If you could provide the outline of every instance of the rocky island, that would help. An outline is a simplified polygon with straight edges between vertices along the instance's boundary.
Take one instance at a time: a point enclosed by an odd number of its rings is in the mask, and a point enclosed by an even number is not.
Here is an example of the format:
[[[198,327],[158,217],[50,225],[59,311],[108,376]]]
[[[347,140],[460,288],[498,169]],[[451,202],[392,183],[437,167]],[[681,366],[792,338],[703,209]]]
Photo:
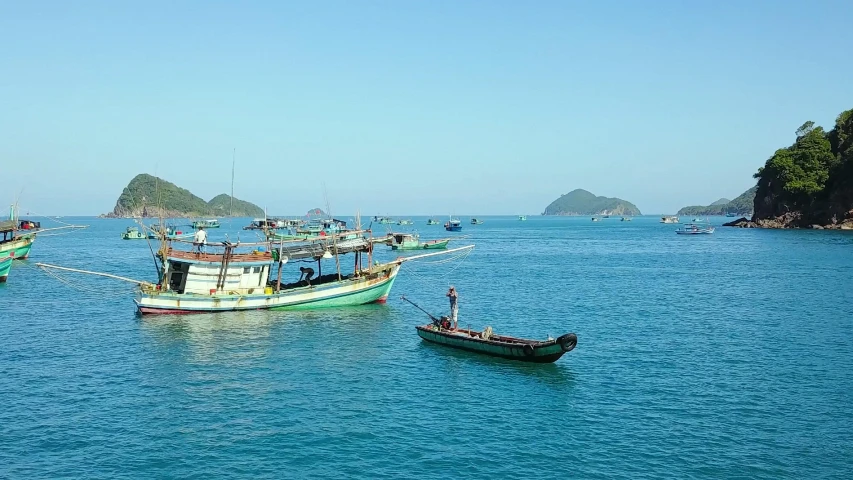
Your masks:
[[[838,115],[834,128],[828,132],[810,121],[803,124],[796,132],[796,140],[791,146],[778,149],[754,175],[757,180],[752,219],[742,218],[724,225],[743,227],[776,228],[816,228],[853,229],[853,110],[847,110]]]
[[[596,215],[603,214],[636,216],[641,214],[639,209],[633,203],[617,198],[610,198],[601,196],[597,196],[583,189],[577,189],[561,196],[546,207],[542,215]]]
[[[131,180],[121,193],[112,212],[102,215],[107,218],[156,217],[162,216],[170,218],[193,217],[225,217],[229,216],[240,217],[264,217],[264,210],[249,202],[234,198],[232,211],[231,195],[219,194],[208,202],[185,189],[163,179],[146,174],[139,174]]]

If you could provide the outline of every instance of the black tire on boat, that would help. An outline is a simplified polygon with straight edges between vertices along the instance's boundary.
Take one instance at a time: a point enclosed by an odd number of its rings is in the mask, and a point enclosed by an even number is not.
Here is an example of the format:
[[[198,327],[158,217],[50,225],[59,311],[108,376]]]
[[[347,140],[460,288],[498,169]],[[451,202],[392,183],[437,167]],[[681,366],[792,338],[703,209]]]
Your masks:
[[[577,337],[575,333],[570,333],[560,336],[557,340],[557,342],[560,346],[563,352],[566,353],[572,350],[576,347],[577,343]]]
[[[525,344],[523,347],[523,351],[525,355],[529,356],[533,356],[535,352],[534,353],[534,348],[529,344]]]

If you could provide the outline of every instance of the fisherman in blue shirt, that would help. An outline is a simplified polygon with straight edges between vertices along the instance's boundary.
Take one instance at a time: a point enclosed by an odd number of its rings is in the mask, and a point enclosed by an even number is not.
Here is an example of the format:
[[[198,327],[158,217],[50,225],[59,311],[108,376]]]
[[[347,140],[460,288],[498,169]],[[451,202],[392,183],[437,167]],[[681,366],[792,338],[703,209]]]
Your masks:
[[[451,318],[453,325],[453,329],[456,330],[458,326],[457,322],[458,308],[458,294],[454,286],[450,286],[449,292],[445,295],[450,299]]]

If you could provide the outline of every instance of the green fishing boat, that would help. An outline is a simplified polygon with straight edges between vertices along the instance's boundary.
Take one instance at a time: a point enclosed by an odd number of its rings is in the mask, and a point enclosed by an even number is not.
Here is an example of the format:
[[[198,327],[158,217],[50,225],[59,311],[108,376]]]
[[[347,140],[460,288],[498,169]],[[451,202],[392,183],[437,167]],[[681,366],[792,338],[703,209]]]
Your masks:
[[[440,223],[437,219],[431,218],[427,220],[427,225],[437,225]]]
[[[217,219],[210,219],[208,220],[200,220],[192,222],[191,226],[195,229],[204,228],[220,228],[220,225]]]
[[[470,223],[473,225],[479,225],[484,223],[484,221],[480,219],[476,218],[472,218]]]
[[[417,234],[401,233],[392,233],[389,237],[389,244],[393,250],[409,250],[432,249],[446,249],[448,244],[451,239],[449,238],[425,241],[421,242]]]
[[[6,282],[11,269],[14,257],[10,252],[7,256],[0,259],[0,283]]]
[[[0,235],[3,235],[0,239],[0,258],[4,258],[10,255],[17,259],[23,259],[27,258],[34,242],[36,237],[35,233],[31,233],[20,235],[16,234],[19,226],[17,221],[12,220],[0,222]]]
[[[148,238],[144,233],[140,232],[138,228],[134,226],[128,227],[125,232],[121,233],[121,239],[126,240],[144,240]]]

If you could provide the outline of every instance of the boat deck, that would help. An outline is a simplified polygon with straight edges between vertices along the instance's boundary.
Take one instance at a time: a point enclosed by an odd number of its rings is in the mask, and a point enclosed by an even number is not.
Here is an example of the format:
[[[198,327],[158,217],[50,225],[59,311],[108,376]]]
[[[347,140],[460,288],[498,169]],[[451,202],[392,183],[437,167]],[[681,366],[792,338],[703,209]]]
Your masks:
[[[189,251],[175,250],[171,248],[166,252],[169,259],[177,259],[193,261],[217,263],[222,261],[223,254],[203,253]],[[254,252],[252,253],[232,253],[229,257],[229,262],[261,262],[265,261],[270,262],[273,260],[270,252]]]

